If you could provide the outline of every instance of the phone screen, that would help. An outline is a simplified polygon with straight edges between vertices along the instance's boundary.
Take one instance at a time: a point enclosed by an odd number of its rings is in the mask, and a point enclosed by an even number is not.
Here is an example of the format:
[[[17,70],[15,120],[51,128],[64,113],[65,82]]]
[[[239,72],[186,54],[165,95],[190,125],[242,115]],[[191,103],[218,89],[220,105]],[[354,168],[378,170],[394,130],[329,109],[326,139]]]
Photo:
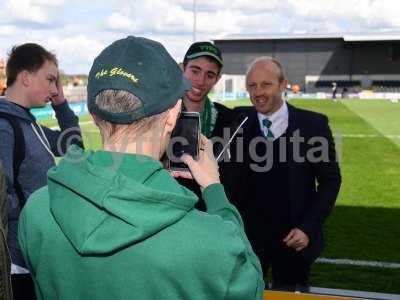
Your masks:
[[[169,165],[170,169],[174,169],[178,170],[187,169],[187,165],[182,162],[180,158],[183,154],[187,154],[191,155],[195,159],[197,159],[199,149],[198,149],[200,133],[200,114],[196,112],[182,112],[179,118],[172,134],[167,154],[169,159]]]

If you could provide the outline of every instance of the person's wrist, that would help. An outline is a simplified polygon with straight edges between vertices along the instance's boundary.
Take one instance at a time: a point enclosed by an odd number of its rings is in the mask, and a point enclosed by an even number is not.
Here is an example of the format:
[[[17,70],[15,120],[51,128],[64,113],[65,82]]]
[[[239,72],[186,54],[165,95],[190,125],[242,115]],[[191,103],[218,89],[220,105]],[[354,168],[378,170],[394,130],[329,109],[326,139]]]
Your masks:
[[[206,182],[205,183],[202,187],[204,189],[214,184],[220,184],[220,182],[219,178],[217,179],[213,179],[209,180]]]
[[[215,183],[208,185],[206,188],[202,189],[202,193],[203,199],[208,200],[210,200],[215,199],[215,195],[223,193],[225,196],[225,193],[223,185],[220,183]]]
[[[57,106],[62,104],[66,102],[66,100],[63,96],[63,98],[55,99],[51,101],[52,105]]]

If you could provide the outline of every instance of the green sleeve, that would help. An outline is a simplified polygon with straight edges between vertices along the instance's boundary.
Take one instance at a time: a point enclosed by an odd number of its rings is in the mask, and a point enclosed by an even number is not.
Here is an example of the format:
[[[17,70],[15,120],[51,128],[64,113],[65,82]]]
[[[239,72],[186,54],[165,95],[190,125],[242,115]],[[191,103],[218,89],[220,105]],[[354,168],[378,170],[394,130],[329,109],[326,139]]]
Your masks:
[[[243,222],[241,217],[235,206],[232,205],[227,198],[222,184],[212,184],[208,186],[203,190],[203,198],[206,204],[208,213],[213,215],[217,215],[221,216],[224,220],[233,222],[243,230]]]
[[[241,300],[245,299],[258,300],[262,300],[265,286],[262,274],[260,270],[256,269],[250,260],[243,257],[248,255],[243,253],[237,256],[236,263],[232,273],[231,274],[226,294],[224,299],[229,300]]]
[[[225,299],[262,299],[263,295],[264,285],[262,270],[259,260],[255,253],[254,253],[245,233],[242,219],[236,208],[231,204],[227,198],[222,184],[211,184],[203,190],[203,198],[206,204],[208,213],[214,215],[218,215],[225,221],[231,222],[237,227],[239,236],[244,245],[245,249],[236,259],[235,266],[231,275],[229,286],[227,291],[227,295]]]
[[[20,247],[24,260],[27,265],[28,269],[31,270],[29,258],[27,248],[27,243],[26,245],[27,240],[26,233],[26,227],[27,229],[25,213],[24,212],[26,207],[24,207],[19,217],[18,228],[18,239]]]
[[[34,283],[36,299],[39,300],[43,300],[43,296],[37,284],[36,277],[37,266],[35,265],[37,260],[38,248],[35,248],[35,238],[32,237],[32,230],[34,226],[31,224],[37,224],[33,219],[33,212],[35,211],[35,207],[33,206],[38,199],[36,198],[38,192],[45,189],[43,187],[31,195],[27,202],[24,206],[19,217],[18,228],[18,239],[22,255],[27,266],[31,274]]]

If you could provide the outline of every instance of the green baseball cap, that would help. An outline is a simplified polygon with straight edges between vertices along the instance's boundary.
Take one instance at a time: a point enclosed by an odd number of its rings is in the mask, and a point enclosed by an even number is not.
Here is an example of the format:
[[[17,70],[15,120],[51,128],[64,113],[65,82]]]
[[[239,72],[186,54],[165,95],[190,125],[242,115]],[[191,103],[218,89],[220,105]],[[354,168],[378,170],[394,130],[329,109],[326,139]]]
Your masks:
[[[184,60],[191,60],[202,56],[206,56],[211,57],[222,67],[223,65],[223,61],[220,49],[213,44],[209,42],[194,42],[189,48],[185,55]]]
[[[129,124],[140,119],[161,113],[172,107],[185,93],[191,86],[190,82],[184,78],[181,70],[175,61],[161,44],[155,41],[141,37],[128,36],[127,38],[118,40],[106,47],[94,61],[89,74],[87,90],[88,98],[88,111],[109,122],[120,124]],[[140,99],[142,105],[133,111],[129,111],[116,113],[105,110],[98,107],[95,102],[96,97],[102,90],[123,90],[131,93]]]

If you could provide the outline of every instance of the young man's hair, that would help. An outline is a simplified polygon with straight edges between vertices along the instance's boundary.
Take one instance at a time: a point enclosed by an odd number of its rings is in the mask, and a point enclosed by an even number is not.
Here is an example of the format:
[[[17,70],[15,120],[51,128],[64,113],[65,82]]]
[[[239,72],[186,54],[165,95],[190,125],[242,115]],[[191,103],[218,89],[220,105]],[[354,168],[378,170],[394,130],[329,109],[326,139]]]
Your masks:
[[[8,58],[6,68],[7,86],[9,87],[14,84],[19,73],[25,70],[31,72],[35,72],[39,70],[47,60],[51,62],[58,66],[58,62],[56,56],[52,53],[48,51],[40,45],[33,43],[26,43],[18,46],[15,46],[12,48]]]
[[[218,75],[219,75],[222,69],[222,67],[220,63],[215,59],[209,56],[205,55],[204,56],[200,56],[193,59],[189,59],[185,58],[183,62],[183,70],[185,70],[187,65],[189,61],[202,57],[206,58],[209,62],[211,62],[215,63],[218,67]]]
[[[134,111],[139,108],[142,104],[141,100],[130,92],[119,90],[103,90],[97,95],[95,100],[96,104],[100,109],[113,113],[120,113]],[[149,130],[163,118],[166,112],[162,112],[162,113],[141,119],[130,124],[125,124],[127,125],[113,123],[103,120],[98,120],[97,123],[100,129],[102,136],[107,139],[112,139],[119,138],[114,135],[118,132],[122,133],[127,130],[136,132]]]

